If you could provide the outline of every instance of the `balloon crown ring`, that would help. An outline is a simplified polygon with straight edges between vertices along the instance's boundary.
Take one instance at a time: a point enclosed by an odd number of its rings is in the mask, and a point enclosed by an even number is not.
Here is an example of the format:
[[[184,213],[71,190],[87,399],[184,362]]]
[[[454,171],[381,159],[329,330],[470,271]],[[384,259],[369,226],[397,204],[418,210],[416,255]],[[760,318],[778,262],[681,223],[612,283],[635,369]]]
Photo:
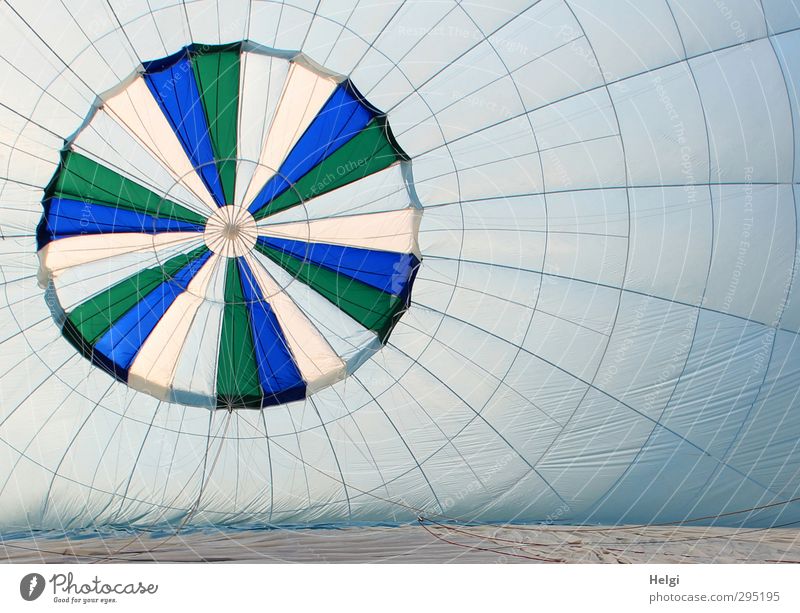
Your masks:
[[[281,51],[243,41],[229,46],[190,45],[167,57],[145,63],[119,86],[100,97],[81,127],[68,140],[43,199],[44,212],[37,230],[40,284],[47,289],[49,306],[65,338],[90,361],[132,388],[167,402],[224,409],[258,408],[301,400],[347,377],[381,348],[410,304],[413,283],[422,259],[418,244],[421,208],[413,187],[410,160],[392,134],[387,116],[368,102],[349,79],[326,70],[301,53]]]

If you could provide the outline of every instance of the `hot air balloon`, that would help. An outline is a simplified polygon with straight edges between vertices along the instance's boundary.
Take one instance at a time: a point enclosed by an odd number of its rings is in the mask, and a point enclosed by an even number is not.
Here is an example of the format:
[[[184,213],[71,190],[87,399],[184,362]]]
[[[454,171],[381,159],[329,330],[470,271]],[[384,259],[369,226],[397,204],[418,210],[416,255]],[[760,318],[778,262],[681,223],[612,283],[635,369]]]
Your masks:
[[[694,517],[731,525],[770,526],[799,522],[800,454],[797,178],[800,15],[789,3],[561,0],[488,4],[465,2],[113,2],[11,3],[0,5],[0,163],[0,283],[0,528],[12,529],[204,524],[303,525],[416,521],[623,523],[679,522]]]

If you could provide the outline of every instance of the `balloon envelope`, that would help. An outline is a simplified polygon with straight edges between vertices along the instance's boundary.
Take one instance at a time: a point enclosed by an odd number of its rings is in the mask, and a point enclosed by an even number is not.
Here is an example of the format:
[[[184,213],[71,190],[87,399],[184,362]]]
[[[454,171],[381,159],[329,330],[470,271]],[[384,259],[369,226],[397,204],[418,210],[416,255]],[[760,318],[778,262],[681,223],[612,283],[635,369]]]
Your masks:
[[[475,521],[663,522],[699,517],[731,524],[780,525],[800,520],[799,473],[800,306],[797,278],[797,147],[800,14],[784,2],[729,2],[728,10],[687,1],[641,3],[547,0],[489,6],[473,3],[225,3],[202,0],[185,5],[83,5],[7,3],[0,6],[1,281],[0,328],[0,526],[6,529],[197,523],[297,524],[413,521],[417,515]]]

